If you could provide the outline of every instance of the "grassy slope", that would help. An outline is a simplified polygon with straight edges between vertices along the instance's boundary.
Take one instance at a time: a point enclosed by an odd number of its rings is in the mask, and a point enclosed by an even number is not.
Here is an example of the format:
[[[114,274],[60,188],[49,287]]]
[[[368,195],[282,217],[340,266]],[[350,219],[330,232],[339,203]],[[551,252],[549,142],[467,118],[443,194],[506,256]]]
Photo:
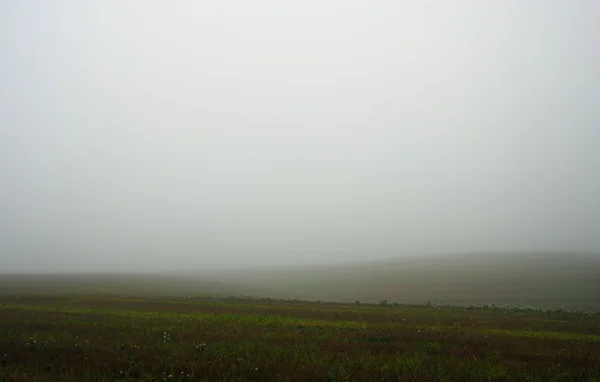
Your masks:
[[[589,311],[600,311],[600,255],[568,254],[517,254],[473,254],[407,258],[387,261],[330,266],[261,270],[200,271],[174,274],[150,275],[120,275],[116,274],[21,276],[0,276],[0,295],[21,295],[31,293],[92,293],[141,295],[145,296],[224,295],[269,296],[279,298],[354,302],[387,300],[421,304],[431,301],[436,304],[475,305],[487,304],[575,309]]]
[[[224,272],[213,277],[220,280],[245,284],[250,292],[259,295],[342,301],[369,301],[385,299],[410,303],[425,303],[429,301],[440,304],[501,304],[557,308],[561,306],[571,309],[600,310],[600,255],[572,254],[467,254],[408,258],[379,262],[296,269],[284,269],[265,271],[254,271]]]

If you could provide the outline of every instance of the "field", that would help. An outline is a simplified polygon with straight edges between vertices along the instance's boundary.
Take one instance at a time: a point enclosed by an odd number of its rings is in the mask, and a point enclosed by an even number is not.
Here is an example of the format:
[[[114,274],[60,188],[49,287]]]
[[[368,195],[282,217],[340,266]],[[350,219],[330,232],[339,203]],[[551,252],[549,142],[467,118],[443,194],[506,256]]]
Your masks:
[[[46,293],[52,295],[63,294],[92,294],[142,296],[237,296],[330,301],[353,303],[357,301],[372,303],[385,299],[390,301],[416,305],[431,303],[438,305],[497,305],[526,308],[563,309],[600,312],[600,254],[556,253],[524,253],[506,254],[480,253],[396,258],[391,260],[316,266],[243,269],[191,269],[184,271],[124,274],[114,273],[23,275],[0,275],[0,295],[9,296]]]
[[[140,297],[78,293],[69,295],[56,292],[11,294],[5,289],[0,301],[0,381],[114,381],[118,380],[229,381],[486,381],[518,380],[531,381],[600,381],[600,314],[571,312],[559,309],[545,310],[500,308],[492,305],[483,307],[417,306],[394,303],[364,304],[321,303],[289,300],[192,297]]]
[[[412,304],[426,304],[430,301],[440,305],[480,305],[491,304],[512,306],[591,311],[600,311],[600,254],[570,253],[474,253],[396,258],[390,260],[320,266],[257,270],[242,269],[238,271],[206,272],[202,279],[223,283],[233,290],[249,293],[253,296],[269,296],[279,298],[296,298],[306,300],[319,300],[353,302],[357,300],[371,302],[383,299]]]

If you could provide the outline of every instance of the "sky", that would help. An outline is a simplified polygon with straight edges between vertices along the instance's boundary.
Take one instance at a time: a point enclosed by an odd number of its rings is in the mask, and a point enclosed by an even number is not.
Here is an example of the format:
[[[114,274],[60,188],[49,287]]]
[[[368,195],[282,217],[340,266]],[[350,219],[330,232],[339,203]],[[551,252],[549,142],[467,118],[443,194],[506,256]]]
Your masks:
[[[595,0],[413,1],[209,1],[25,0],[0,3],[0,272],[134,271],[333,263],[425,254],[488,251],[600,251],[600,2]]]

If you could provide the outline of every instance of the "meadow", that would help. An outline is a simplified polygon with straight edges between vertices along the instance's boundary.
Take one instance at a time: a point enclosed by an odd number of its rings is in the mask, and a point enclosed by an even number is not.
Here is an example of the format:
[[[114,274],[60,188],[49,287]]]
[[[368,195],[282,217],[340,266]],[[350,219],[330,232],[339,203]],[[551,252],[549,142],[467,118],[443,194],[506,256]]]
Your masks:
[[[600,314],[562,310],[522,309],[493,306],[470,306],[410,305],[383,301],[377,304],[309,302],[296,300],[255,299],[227,297],[160,297],[48,291],[44,293],[2,294],[0,298],[0,381],[115,381],[136,380],[159,381],[567,381],[600,381]]]

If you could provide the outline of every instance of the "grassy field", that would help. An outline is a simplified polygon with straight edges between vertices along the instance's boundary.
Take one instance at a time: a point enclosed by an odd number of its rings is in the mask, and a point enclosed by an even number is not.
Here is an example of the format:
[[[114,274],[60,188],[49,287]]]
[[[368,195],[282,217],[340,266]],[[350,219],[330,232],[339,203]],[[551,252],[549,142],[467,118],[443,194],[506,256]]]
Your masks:
[[[0,299],[0,381],[107,381],[111,380],[244,381],[492,381],[513,380],[536,381],[600,381],[600,314],[500,308],[494,306],[478,307],[415,306],[398,304],[342,304],[262,299],[186,298],[143,298],[93,295],[25,294],[18,296],[5,294]]]
[[[219,281],[236,289],[258,296],[352,302],[356,300],[365,301],[377,301],[383,299],[413,304],[425,304],[429,301],[443,305],[482,305],[489,304],[556,309],[561,307],[572,310],[600,311],[600,254],[568,253],[472,253],[398,258],[389,260],[337,265],[271,269],[207,272],[202,280]]]
[[[495,305],[588,311],[600,311],[600,254],[555,253],[523,254],[465,254],[398,258],[393,260],[318,266],[220,270],[194,269],[186,271],[128,274],[0,275],[0,296],[52,294],[106,294],[150,297],[157,296],[244,296],[346,302],[374,302],[384,299],[410,304],[463,305]]]

